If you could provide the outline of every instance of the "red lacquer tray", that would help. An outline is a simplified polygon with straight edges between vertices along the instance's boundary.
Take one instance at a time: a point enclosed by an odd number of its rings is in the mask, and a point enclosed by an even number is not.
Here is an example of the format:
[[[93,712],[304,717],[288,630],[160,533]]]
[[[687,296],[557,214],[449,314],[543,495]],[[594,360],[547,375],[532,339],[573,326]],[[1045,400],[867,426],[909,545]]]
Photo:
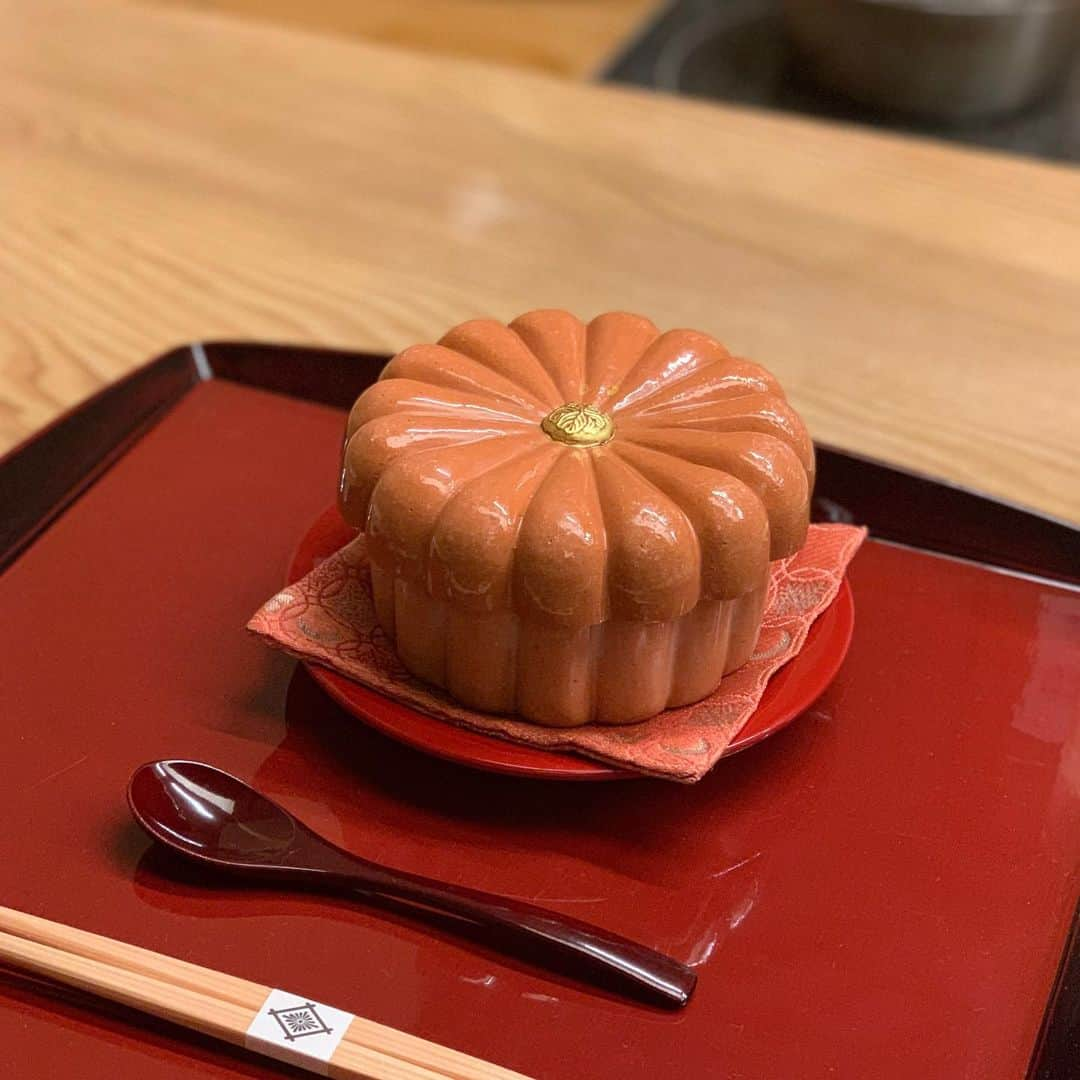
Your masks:
[[[444,722],[395,700],[317,663],[304,663],[310,674],[346,711],[393,738],[446,760],[523,778],[571,781],[604,781],[642,778],[642,774],[626,771],[575,754],[522,745]],[[844,580],[835,600],[812,625],[801,652],[770,679],[759,705],[722,755],[728,757],[754,745],[788,725],[812,705],[839,670],[849,647],[854,623],[854,605],[849,584]],[[290,563],[286,581],[295,582],[357,535],[342,519],[335,506],[319,515],[304,535]]]
[[[1074,1076],[1079,965],[1069,937],[1078,891],[1080,594],[1063,584],[1080,566],[1076,531],[1036,515],[822,448],[818,512],[868,522],[874,533],[849,570],[859,625],[839,675],[799,722],[721,765],[701,783],[559,784],[482,773],[414,751],[354,721],[296,664],[243,632],[247,616],[279,586],[298,535],[333,497],[344,406],[377,374],[382,358],[295,349],[223,345],[178,350],[111,388],[0,462],[0,692],[6,728],[0,767],[4,903],[325,1001],[548,1080],[628,1078],[1020,1077]],[[337,842],[395,866],[539,902],[668,951],[699,970],[695,999],[678,1015],[646,1008],[490,952],[416,916],[320,898],[214,888],[155,854],[128,817],[122,792],[140,762],[170,756],[202,758],[251,781]],[[163,1025],[0,977],[0,1077],[165,1080],[284,1076],[284,1069]],[[977,561],[1037,575],[1004,574]]]

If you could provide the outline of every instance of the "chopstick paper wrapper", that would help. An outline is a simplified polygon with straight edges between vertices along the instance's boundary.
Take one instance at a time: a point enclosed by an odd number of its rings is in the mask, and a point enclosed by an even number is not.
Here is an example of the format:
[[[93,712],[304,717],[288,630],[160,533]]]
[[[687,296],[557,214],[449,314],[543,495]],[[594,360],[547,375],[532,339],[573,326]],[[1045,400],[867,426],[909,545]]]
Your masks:
[[[363,538],[358,538],[263,605],[247,626],[271,644],[303,659],[324,665],[383,694],[439,719],[528,745],[574,752],[626,769],[688,784],[704,777],[755,710],[770,676],[801,651],[812,623],[835,599],[846,569],[868,532],[865,528],[839,524],[811,525],[805,546],[791,558],[774,562],[760,637],[753,658],[726,678],[712,695],[692,705],[671,709],[638,724],[613,727],[593,724],[571,729],[545,728],[512,718],[472,711],[409,675],[399,662],[390,643],[377,624]]]
[[[266,986],[8,908],[0,907],[0,963],[95,995],[323,1075],[348,1080],[528,1080],[523,1075],[299,995]]]

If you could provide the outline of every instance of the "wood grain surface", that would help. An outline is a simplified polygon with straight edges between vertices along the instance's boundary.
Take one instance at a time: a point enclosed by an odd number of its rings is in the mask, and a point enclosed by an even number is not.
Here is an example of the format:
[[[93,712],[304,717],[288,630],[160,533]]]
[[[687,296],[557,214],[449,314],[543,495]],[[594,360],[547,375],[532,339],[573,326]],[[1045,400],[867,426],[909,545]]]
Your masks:
[[[666,326],[695,325],[776,370],[817,437],[1080,521],[1080,174],[1075,170],[766,114],[603,88],[211,15],[130,4],[0,1],[0,445],[9,445],[108,380],[179,341],[228,337],[395,350],[476,314],[508,318],[531,307],[564,306],[586,317],[613,307],[640,310]]]
[[[663,0],[143,0],[149,3],[167,3],[190,9],[223,12],[310,29],[361,37],[367,40],[436,53],[492,61],[577,77],[592,75],[662,6]]]
[[[0,905],[0,961],[9,967],[149,1014],[234,1045],[252,1047],[247,1037],[251,1024],[267,1005],[271,987]],[[522,1074],[362,1017],[353,1016],[322,1074],[338,1080],[530,1080]],[[308,1064],[312,1072],[320,1073],[317,1064]],[[256,1044],[254,1053],[268,1052]]]

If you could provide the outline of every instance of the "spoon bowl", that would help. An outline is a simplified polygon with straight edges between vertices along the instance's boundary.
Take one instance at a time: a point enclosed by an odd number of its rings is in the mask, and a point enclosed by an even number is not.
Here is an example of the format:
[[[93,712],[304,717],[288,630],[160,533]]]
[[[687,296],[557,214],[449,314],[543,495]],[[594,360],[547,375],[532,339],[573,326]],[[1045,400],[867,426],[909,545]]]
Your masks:
[[[153,838],[193,859],[221,866],[263,868],[285,866],[296,852],[302,826],[288,812],[240,780],[205,763],[190,761],[157,761],[140,767],[131,778],[128,791],[129,805],[137,821]]]
[[[241,780],[203,762],[166,759],[141,766],[130,779],[127,796],[133,816],[152,838],[188,859],[217,872],[285,886],[345,892],[380,899],[403,901],[421,911],[434,911],[464,920],[472,929],[482,931],[484,942],[500,948],[512,945],[527,947],[529,955],[562,967],[570,960],[578,974],[670,1008],[687,1004],[697,978],[688,966],[642,945],[581,922],[520,901],[438,881],[377,864],[335,846]]]

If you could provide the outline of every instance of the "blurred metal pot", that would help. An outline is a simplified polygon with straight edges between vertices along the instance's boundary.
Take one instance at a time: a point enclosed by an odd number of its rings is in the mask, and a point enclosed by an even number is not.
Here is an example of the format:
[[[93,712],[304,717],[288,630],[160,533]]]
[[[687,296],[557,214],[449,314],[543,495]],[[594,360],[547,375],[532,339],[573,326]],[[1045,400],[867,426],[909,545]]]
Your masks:
[[[949,122],[961,122],[1016,110],[1050,90],[1068,68],[1080,43],[1080,0],[784,0],[785,21],[791,37],[806,57],[819,80],[867,104]]]

